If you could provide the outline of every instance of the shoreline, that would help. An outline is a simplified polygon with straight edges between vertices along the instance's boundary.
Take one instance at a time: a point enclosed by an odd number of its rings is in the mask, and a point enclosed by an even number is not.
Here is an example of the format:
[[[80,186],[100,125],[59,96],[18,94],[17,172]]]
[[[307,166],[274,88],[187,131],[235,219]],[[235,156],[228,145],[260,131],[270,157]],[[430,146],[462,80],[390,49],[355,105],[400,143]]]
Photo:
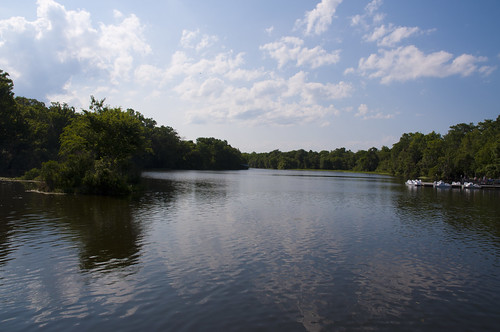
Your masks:
[[[1,177],[0,178],[0,182],[10,182],[27,183],[41,183],[44,181],[34,180],[26,180],[17,178]]]

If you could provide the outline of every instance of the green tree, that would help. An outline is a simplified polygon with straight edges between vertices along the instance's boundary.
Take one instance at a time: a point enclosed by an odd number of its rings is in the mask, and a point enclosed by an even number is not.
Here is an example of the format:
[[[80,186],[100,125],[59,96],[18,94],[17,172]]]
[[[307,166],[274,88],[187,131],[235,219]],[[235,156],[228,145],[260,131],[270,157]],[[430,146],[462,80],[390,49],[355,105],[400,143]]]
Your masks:
[[[225,140],[216,139],[212,137],[208,138],[199,138],[197,139],[195,148],[199,156],[199,164],[194,167],[200,169],[222,170],[223,169],[229,170],[240,169],[245,162],[239,150],[230,146]]]
[[[360,171],[375,171],[378,166],[379,160],[378,151],[374,146],[367,151],[361,150],[355,153],[356,165],[353,170]]]
[[[145,165],[146,167],[153,168],[161,168],[172,169],[177,168],[182,165],[180,156],[182,155],[181,141],[177,133],[173,128],[166,126],[160,126],[148,130],[148,138],[150,139],[152,151],[149,155],[148,160]]]
[[[140,151],[149,150],[149,142],[145,136],[145,128],[142,121],[133,113],[123,111],[119,108],[111,108],[104,105],[104,100],[98,101],[92,97],[90,107],[91,111],[85,111],[74,119],[64,130],[61,136],[60,163],[57,167],[53,162],[42,164],[41,177],[54,189],[86,193],[107,194],[123,194],[130,191],[130,185],[138,179],[138,169],[132,162],[133,156]],[[55,176],[53,172],[58,172],[60,176]]]
[[[382,146],[382,147],[378,152],[378,156],[379,162],[376,170],[377,172],[390,173],[391,169],[391,150],[390,148],[386,146]]]
[[[422,158],[419,163],[421,174],[429,177],[434,180],[438,180],[444,178],[446,173],[443,167],[443,163],[444,143],[441,135],[434,132],[429,133],[431,134],[425,135],[425,139],[426,143],[422,156]]]
[[[24,136],[26,132],[26,128],[22,117],[20,113],[14,98],[13,88],[14,86],[13,81],[9,78],[9,74],[0,69],[0,173],[7,175],[16,174],[16,167],[13,163],[17,154],[23,148],[22,145],[25,144]]]
[[[59,138],[63,130],[72,120],[75,116],[75,109],[65,104],[53,103],[48,109],[44,103],[34,99],[30,99],[22,97],[16,97],[15,100],[24,120],[24,124],[27,129],[20,141],[22,143],[22,147],[16,156],[16,168],[23,170],[41,166],[41,163],[50,160],[56,160],[59,152],[60,144]]]

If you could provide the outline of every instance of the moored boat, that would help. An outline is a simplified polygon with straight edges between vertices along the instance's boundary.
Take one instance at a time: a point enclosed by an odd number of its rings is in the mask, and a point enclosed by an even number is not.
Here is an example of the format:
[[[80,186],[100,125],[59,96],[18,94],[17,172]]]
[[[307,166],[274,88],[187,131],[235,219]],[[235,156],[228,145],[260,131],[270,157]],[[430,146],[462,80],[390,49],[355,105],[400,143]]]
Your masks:
[[[477,184],[470,182],[464,182],[463,186],[461,187],[464,189],[479,189],[482,187],[478,184]]]
[[[441,180],[433,183],[433,187],[438,188],[440,188],[447,189],[452,187],[452,185]]]

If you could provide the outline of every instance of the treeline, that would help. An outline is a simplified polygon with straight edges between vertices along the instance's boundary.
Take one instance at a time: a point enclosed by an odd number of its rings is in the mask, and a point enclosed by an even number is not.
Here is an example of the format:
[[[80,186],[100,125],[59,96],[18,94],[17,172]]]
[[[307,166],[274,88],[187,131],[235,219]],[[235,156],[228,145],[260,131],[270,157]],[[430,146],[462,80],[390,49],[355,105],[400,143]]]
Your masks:
[[[196,142],[183,140],[173,128],[166,126],[158,126],[156,122],[131,109],[114,108],[104,104],[104,100],[97,100],[92,96],[89,109],[78,112],[68,104],[52,103],[49,107],[37,100],[14,96],[13,83],[8,74],[0,69],[0,176],[23,176],[27,179],[37,179],[43,181],[46,190],[70,192],[107,194],[122,194],[130,192],[133,184],[138,181],[141,170],[148,168],[177,169],[240,169],[245,162],[240,151],[232,147],[225,141],[213,138],[198,138]]]
[[[344,148],[338,148],[332,151],[323,151],[319,152],[300,150],[285,152],[277,150],[266,153],[256,153],[244,154],[250,167],[261,168],[288,169],[314,169],[363,171],[384,173],[409,178],[425,177],[434,180],[458,180],[462,178],[484,177],[493,178],[500,178],[500,116],[495,120],[486,120],[475,125],[462,123],[450,127],[448,133],[443,136],[434,132],[425,135],[420,132],[403,134],[398,142],[391,147],[384,146],[380,149],[373,147],[369,149],[353,152]]]

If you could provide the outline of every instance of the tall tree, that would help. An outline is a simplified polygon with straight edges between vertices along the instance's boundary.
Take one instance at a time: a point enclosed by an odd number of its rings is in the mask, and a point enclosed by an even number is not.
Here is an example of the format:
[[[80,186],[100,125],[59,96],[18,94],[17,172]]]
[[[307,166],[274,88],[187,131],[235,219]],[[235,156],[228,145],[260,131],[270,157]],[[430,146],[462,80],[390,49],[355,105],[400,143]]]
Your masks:
[[[104,100],[97,101],[92,97],[90,108],[93,111],[84,111],[67,126],[61,136],[60,163],[50,162],[42,166],[41,175],[52,189],[62,189],[66,191],[77,191],[86,193],[117,194],[129,192],[131,183],[138,178],[138,170],[132,162],[132,158],[137,152],[149,149],[149,142],[145,136],[145,128],[142,121],[132,112],[125,112],[118,108],[111,108],[104,105]]]
[[[22,140],[25,130],[24,123],[14,98],[13,88],[14,86],[13,81],[9,78],[9,74],[0,69],[0,173],[9,174],[15,173],[15,170],[12,164],[16,155],[21,148]]]

